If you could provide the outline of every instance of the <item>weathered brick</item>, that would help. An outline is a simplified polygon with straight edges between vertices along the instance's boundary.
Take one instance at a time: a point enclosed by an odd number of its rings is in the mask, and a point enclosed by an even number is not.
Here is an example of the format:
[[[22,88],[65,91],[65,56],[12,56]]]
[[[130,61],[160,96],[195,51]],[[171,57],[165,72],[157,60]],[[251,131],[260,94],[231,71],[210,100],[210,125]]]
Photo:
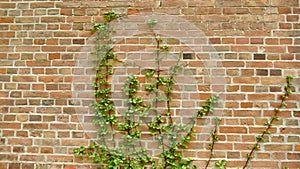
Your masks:
[[[247,129],[244,127],[220,127],[220,132],[223,133],[247,133]]]
[[[71,23],[74,22],[81,22],[86,23],[87,21],[87,23],[91,22],[91,17],[89,16],[69,16],[71,17],[67,17],[67,22]]]
[[[52,16],[54,17],[41,17],[41,22],[44,22],[49,23],[47,22],[51,23],[60,22],[65,22],[65,18],[64,17],[60,17],[54,16],[56,17]]]
[[[299,1],[298,0],[294,0],[284,1],[284,2],[280,0],[272,0],[271,3],[272,6],[281,6],[279,7],[284,6],[289,6],[287,7],[295,6],[299,7]]]
[[[269,6],[271,0],[246,0],[245,2],[244,0],[244,4],[245,6],[249,6],[254,7],[252,6],[256,7],[260,7]]]
[[[265,149],[265,150],[270,151],[291,151],[292,149],[292,145],[286,144],[278,144],[280,145],[274,144],[270,144],[272,145],[264,145]]]
[[[37,77],[35,76],[13,76],[12,79],[13,82],[37,82]]]
[[[255,167],[260,168],[258,167],[265,168],[274,168],[278,167],[278,163],[273,161],[256,161],[254,162],[253,162],[252,166]]]
[[[34,91],[25,91],[23,94],[24,97],[38,97],[47,98],[48,96],[48,92]]]
[[[11,38],[15,37],[15,32],[0,32],[0,37],[3,38]]]
[[[242,5],[242,1],[240,0],[215,0],[215,5],[219,7],[241,7]]]
[[[54,2],[34,2],[30,3],[30,8],[53,8],[54,6]]]

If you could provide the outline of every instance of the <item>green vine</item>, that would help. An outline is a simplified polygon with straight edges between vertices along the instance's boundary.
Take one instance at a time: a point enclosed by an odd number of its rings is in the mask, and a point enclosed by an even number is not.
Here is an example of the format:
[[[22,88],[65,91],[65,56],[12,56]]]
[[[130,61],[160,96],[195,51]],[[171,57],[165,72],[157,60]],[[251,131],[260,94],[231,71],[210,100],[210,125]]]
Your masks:
[[[161,75],[162,71],[167,71],[161,68],[161,62],[162,60],[161,53],[168,52],[168,45],[161,45],[163,39],[153,32],[154,37],[156,42],[155,59],[157,68],[149,71],[145,76],[149,79],[151,78],[155,80],[150,84],[146,85],[145,90],[150,94],[154,92],[155,96],[152,100],[152,105],[153,105],[151,109],[155,116],[148,126],[151,131],[152,135],[155,137],[159,144],[159,147],[163,150],[159,157],[163,158],[163,162],[157,167],[161,168],[165,168],[169,167],[174,168],[189,168],[192,160],[188,159],[184,160],[184,156],[177,150],[181,147],[187,148],[185,143],[190,140],[190,136],[186,136],[177,141],[178,133],[183,131],[187,126],[177,124],[173,121],[170,103],[171,103],[172,99],[173,86],[175,83],[174,77],[177,73],[177,71],[183,67],[180,61],[180,56],[175,66],[171,67],[169,71],[169,76],[167,77]],[[163,102],[161,101],[165,101],[167,105],[167,112],[160,112],[158,106],[159,102]],[[149,20],[148,22],[150,31],[153,27],[156,22],[155,20]],[[164,140],[166,139],[171,140],[166,146]]]
[[[113,75],[112,64],[108,61],[112,60],[116,60],[116,57],[113,51],[113,41],[110,37],[111,27],[110,29],[109,23],[113,20],[118,18],[118,15],[112,12],[113,13],[105,13],[104,17],[106,22],[103,24],[95,24],[92,30],[97,32],[96,41],[96,50],[92,53],[98,56],[96,72],[96,77],[95,81],[93,85],[95,89],[95,102],[91,104],[95,111],[95,118],[94,123],[99,125],[98,132],[99,136],[102,137],[103,142],[105,145],[104,137],[109,134],[112,134],[114,140],[114,134],[113,130],[112,130],[108,130],[106,126],[109,125],[111,129],[113,128],[113,125],[117,123],[117,118],[115,114],[115,109],[113,100],[110,97],[113,92],[111,88],[108,80],[109,76]]]
[[[272,126],[274,121],[278,121],[279,119],[278,115],[281,111],[282,108],[286,108],[287,104],[285,102],[288,98],[291,93],[292,95],[292,90],[293,86],[292,83],[293,77],[291,76],[287,76],[286,79],[287,84],[284,88],[284,93],[281,97],[281,101],[279,107],[274,109],[274,116],[272,116],[271,120],[264,123],[266,127],[266,128],[263,132],[263,133],[257,136],[256,137],[256,142],[250,152],[250,153],[247,154],[247,159],[243,167],[243,169],[245,169],[250,161],[250,160],[254,158],[253,155],[254,151],[260,149],[260,143],[265,141],[263,139],[265,135],[270,134],[270,129]]]
[[[211,143],[209,144],[210,156],[206,164],[205,169],[207,169],[209,164],[211,160],[214,156],[213,152],[215,143],[219,141],[218,135],[217,134],[217,130],[218,130],[221,119],[218,117],[216,117],[215,120],[215,126],[213,130],[212,128],[210,135],[211,135],[210,139],[211,137]],[[217,161],[216,165],[219,166],[217,165],[218,163]],[[223,164],[222,162],[221,164]]]
[[[102,24],[95,24],[93,30],[97,35],[95,38],[96,48],[93,54],[97,55],[96,79],[93,85],[95,90],[95,100],[92,104],[92,107],[95,111],[95,118],[93,122],[98,126],[98,133],[101,143],[94,142],[87,147],[83,146],[74,149],[74,154],[92,158],[94,162],[103,165],[103,168],[116,169],[141,169],[145,168],[166,169],[166,168],[177,169],[197,168],[193,163],[193,159],[184,157],[182,150],[188,148],[190,142],[194,136],[194,130],[199,119],[214,113],[219,97],[215,96],[209,97],[199,110],[196,111],[190,124],[177,124],[175,119],[174,111],[171,105],[173,98],[174,85],[176,85],[175,77],[184,66],[181,61],[181,53],[176,63],[168,69],[163,69],[161,62],[163,59],[162,54],[167,54],[169,50],[168,46],[163,44],[163,40],[153,29],[158,20],[154,19],[149,19],[147,23],[150,31],[156,43],[154,52],[156,64],[156,68],[150,69],[145,73],[146,81],[145,88],[142,88],[137,76],[131,74],[127,78],[122,90],[127,97],[127,108],[122,115],[117,112],[111,95],[113,92],[109,79],[113,74],[113,66],[112,61],[118,59],[113,50],[114,40],[110,38],[112,29],[109,23],[114,20],[120,18],[115,12],[108,12],[104,14],[105,22]],[[256,137],[256,142],[250,153],[247,156],[247,160],[243,168],[245,169],[252,158],[254,151],[259,149],[259,145],[265,135],[270,133],[270,129],[274,121],[278,119],[278,114],[282,108],[286,107],[285,101],[292,92],[292,77],[288,76],[284,94],[281,98],[281,103],[279,107],[274,109],[275,114],[270,121],[265,123],[266,129],[262,134]],[[158,157],[152,157],[150,153],[143,147],[141,140],[143,134],[142,125],[147,126],[152,135],[157,142],[159,147],[162,151]],[[215,143],[219,141],[218,134],[218,130],[221,120],[218,116],[215,119],[215,125],[210,134],[211,143],[207,146],[210,151],[210,155],[204,168],[207,169],[214,156],[214,152]],[[150,101],[146,102],[142,97],[138,95],[140,91],[146,91],[148,95],[155,95]],[[226,169],[227,160],[216,161],[215,164],[219,169]],[[106,140],[110,135],[114,146],[106,144]],[[159,106],[160,103],[166,103],[166,110]],[[151,121],[145,123],[142,118],[151,118]],[[120,138],[116,144],[116,135]],[[117,143],[119,148],[115,148]]]

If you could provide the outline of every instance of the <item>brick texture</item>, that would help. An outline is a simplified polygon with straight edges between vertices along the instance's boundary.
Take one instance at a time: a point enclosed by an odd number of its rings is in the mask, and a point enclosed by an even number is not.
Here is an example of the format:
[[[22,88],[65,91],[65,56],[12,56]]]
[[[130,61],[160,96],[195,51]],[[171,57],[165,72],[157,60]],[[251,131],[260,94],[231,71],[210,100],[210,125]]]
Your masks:
[[[197,80],[197,85],[188,85],[184,77],[176,79],[182,83],[177,87],[188,91],[197,91],[189,95],[175,95],[173,104],[178,114],[189,115],[184,109],[198,106],[215,91],[221,91],[224,102],[220,131],[220,140],[216,145],[215,159],[228,159],[227,169],[242,167],[244,161],[255,140],[255,136],[264,130],[264,122],[273,115],[272,107],[278,106],[279,99],[287,75],[295,76],[294,93],[288,102],[287,109],[280,114],[280,119],[271,130],[272,134],[266,138],[266,142],[256,154],[250,168],[286,168],[295,169],[300,167],[299,125],[300,121],[300,23],[300,5],[298,0],[151,0],[86,1],[72,0],[18,1],[6,0],[0,2],[0,169],[7,169],[70,169],[97,167],[88,159],[72,156],[73,148],[90,143],[96,134],[96,128],[90,124],[92,116],[86,107],[92,99],[93,88],[85,83],[93,80],[92,77],[95,73],[92,68],[78,68],[78,60],[88,65],[90,59],[88,54],[91,50],[89,37],[93,35],[90,31],[94,23],[104,22],[102,15],[109,10],[124,15],[136,15],[140,13],[155,12],[182,19],[194,25],[204,38],[195,39],[195,44],[207,44],[200,47],[203,52],[193,55],[185,61],[189,69],[188,76]],[[137,29],[143,29],[144,24],[126,25],[127,31],[119,30],[119,34],[128,36],[130,38],[118,40],[115,49],[121,59],[133,60],[139,58],[136,64],[145,67],[152,67],[154,62],[148,61],[150,56],[145,52],[137,56],[136,51],[144,51],[154,49],[150,44],[155,40],[142,34],[136,38],[129,36]],[[166,40],[170,44],[170,51],[174,53],[182,51],[192,53],[191,48],[179,44],[178,37],[191,36],[201,37],[192,32],[179,30],[189,29],[177,23],[165,26],[163,21],[158,26],[167,27]],[[206,122],[200,122],[196,139],[190,145],[191,149],[185,153],[195,159],[195,164],[203,165],[209,156],[201,128]],[[124,80],[124,74],[140,72],[137,68],[126,68],[118,67],[115,72],[120,81]],[[205,70],[205,64],[212,52],[217,57],[219,65],[210,70]],[[172,60],[164,63],[166,68],[173,63]],[[122,100],[116,99],[116,105],[122,105]],[[83,98],[78,104],[77,97]],[[147,145],[149,150],[155,145]],[[142,18],[135,17],[135,22]],[[209,71],[213,76],[207,77]],[[115,89],[120,89],[117,83]],[[80,123],[83,118],[85,123]]]

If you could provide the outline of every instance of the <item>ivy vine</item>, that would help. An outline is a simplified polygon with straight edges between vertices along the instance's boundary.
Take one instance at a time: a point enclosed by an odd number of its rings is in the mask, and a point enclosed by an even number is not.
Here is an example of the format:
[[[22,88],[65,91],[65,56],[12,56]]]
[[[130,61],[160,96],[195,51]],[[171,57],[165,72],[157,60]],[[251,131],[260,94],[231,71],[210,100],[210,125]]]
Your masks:
[[[272,116],[270,121],[265,122],[264,124],[266,127],[266,129],[260,135],[256,136],[256,142],[250,152],[250,153],[247,154],[247,159],[243,167],[243,169],[245,169],[248,165],[251,159],[254,159],[253,154],[255,150],[259,150],[260,148],[260,143],[263,142],[264,142],[264,136],[270,134],[270,129],[272,126],[274,122],[279,120],[279,118],[278,116],[281,111],[281,109],[286,108],[287,105],[285,101],[287,100],[290,94],[292,94],[293,85],[292,84],[293,77],[292,76],[288,76],[286,77],[286,81],[287,85],[284,88],[284,93],[281,97],[281,99],[280,104],[278,108],[274,108],[274,116]]]
[[[111,37],[111,33],[112,29],[109,23],[120,16],[113,12],[108,12],[104,14],[105,23],[101,24],[95,24],[93,28],[97,35],[95,38],[96,46],[95,51],[92,53],[98,56],[95,81],[93,85],[95,90],[95,100],[92,104],[92,107],[95,111],[95,118],[93,123],[98,126],[98,135],[101,142],[101,145],[95,141],[89,146],[82,146],[74,149],[74,154],[77,155],[87,156],[93,159],[93,162],[101,164],[98,168],[121,169],[141,169],[145,168],[166,169],[166,168],[177,169],[197,168],[193,163],[193,159],[184,156],[182,151],[187,148],[194,135],[194,130],[198,120],[213,113],[219,98],[218,96],[211,96],[206,101],[195,113],[190,124],[186,124],[176,123],[171,104],[173,100],[172,96],[176,82],[175,77],[181,69],[185,67],[181,61],[180,53],[176,63],[167,70],[161,68],[161,63],[163,59],[162,53],[168,54],[169,50],[168,45],[163,45],[163,39],[152,30],[157,22],[156,18],[147,20],[150,32],[155,40],[155,48],[154,52],[156,64],[156,68],[150,69],[145,73],[146,81],[145,88],[142,88],[137,76],[133,74],[128,76],[122,90],[127,97],[127,110],[119,116],[114,105],[114,101],[111,97],[113,92],[109,78],[113,73],[113,67],[112,60],[119,60],[113,51],[114,47],[114,41]],[[287,84],[284,89],[284,94],[281,98],[281,102],[279,107],[274,109],[274,115],[271,120],[265,123],[266,128],[263,133],[256,137],[256,142],[248,155],[243,169],[247,167],[253,156],[254,151],[259,149],[260,144],[266,134],[270,134],[270,129],[275,121],[279,119],[278,115],[281,109],[287,106],[285,102],[288,97],[292,92],[292,76],[287,76]],[[142,145],[141,138],[143,135],[142,125],[146,125],[162,151],[158,157],[153,157]],[[210,133],[210,142],[207,148],[210,150],[210,155],[204,168],[207,169],[209,165],[214,157],[214,149],[215,143],[219,141],[218,134],[218,130],[221,120],[218,116],[215,120],[215,126]],[[115,141],[116,135],[121,135],[121,141],[118,142],[118,148],[111,148],[106,142],[107,136],[111,136],[114,147],[117,147]],[[148,95],[155,95],[147,104],[142,97],[138,95],[139,91],[146,91]],[[214,165],[220,169],[226,169],[227,160],[216,161]],[[166,103],[166,110],[161,109],[159,106],[160,101]],[[141,118],[150,117],[151,121],[145,123]],[[168,73],[161,73],[166,70]],[[181,137],[178,136],[181,132]]]

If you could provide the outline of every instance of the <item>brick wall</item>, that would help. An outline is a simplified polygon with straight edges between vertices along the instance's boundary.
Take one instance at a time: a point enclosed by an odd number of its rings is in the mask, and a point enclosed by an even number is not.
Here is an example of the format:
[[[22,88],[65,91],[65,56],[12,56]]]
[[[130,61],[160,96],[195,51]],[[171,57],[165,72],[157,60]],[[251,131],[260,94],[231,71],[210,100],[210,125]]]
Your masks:
[[[276,107],[287,75],[294,75],[295,93],[289,98],[288,108],[280,114],[280,119],[272,129],[272,133],[262,147],[263,151],[257,151],[250,168],[300,168],[300,135],[299,131],[300,103],[300,37],[299,0],[153,0],[83,1],[75,0],[53,1],[22,1],[2,0],[0,4],[0,96],[0,168],[9,169],[21,168],[25,169],[38,168],[45,169],[90,168],[90,160],[83,158],[75,158],[73,154],[73,148],[82,145],[88,145],[94,134],[93,130],[87,131],[87,127],[79,121],[87,110],[76,103],[76,98],[91,98],[88,92],[78,96],[75,91],[82,90],[78,84],[78,89],[74,89],[74,75],[80,74],[80,68],[78,62],[91,48],[87,47],[90,43],[89,39],[93,34],[89,31],[95,23],[103,22],[102,15],[109,10],[124,15],[136,15],[146,12],[162,13],[172,17],[180,18],[197,27],[197,31],[201,31],[204,38],[209,43],[210,53],[217,57],[221,66],[222,78],[224,101],[220,131],[220,141],[216,146],[215,159],[228,159],[227,168],[236,168],[242,166],[257,134],[264,129],[264,123],[272,114],[272,107]],[[201,140],[201,130],[198,139],[191,143],[191,150],[184,152],[197,159],[197,164],[201,165],[209,155],[205,149],[206,145]],[[126,43],[131,45],[120,45],[119,55],[125,59],[134,55],[125,55],[136,50],[136,44],[148,44],[147,38],[138,37],[140,39],[127,39]],[[204,99],[214,91],[214,87],[209,84],[199,83],[198,94],[194,99]],[[201,78],[202,62],[201,58],[196,57],[188,63],[191,72],[195,71],[195,78]],[[187,106],[199,103],[178,98],[184,108],[183,101]],[[169,42],[176,46],[177,41],[171,38]],[[93,70],[85,67],[85,71],[90,71],[89,75],[93,75]],[[174,53],[181,51],[174,47]],[[211,76],[208,82],[214,82]],[[122,74],[121,67],[118,72]]]

